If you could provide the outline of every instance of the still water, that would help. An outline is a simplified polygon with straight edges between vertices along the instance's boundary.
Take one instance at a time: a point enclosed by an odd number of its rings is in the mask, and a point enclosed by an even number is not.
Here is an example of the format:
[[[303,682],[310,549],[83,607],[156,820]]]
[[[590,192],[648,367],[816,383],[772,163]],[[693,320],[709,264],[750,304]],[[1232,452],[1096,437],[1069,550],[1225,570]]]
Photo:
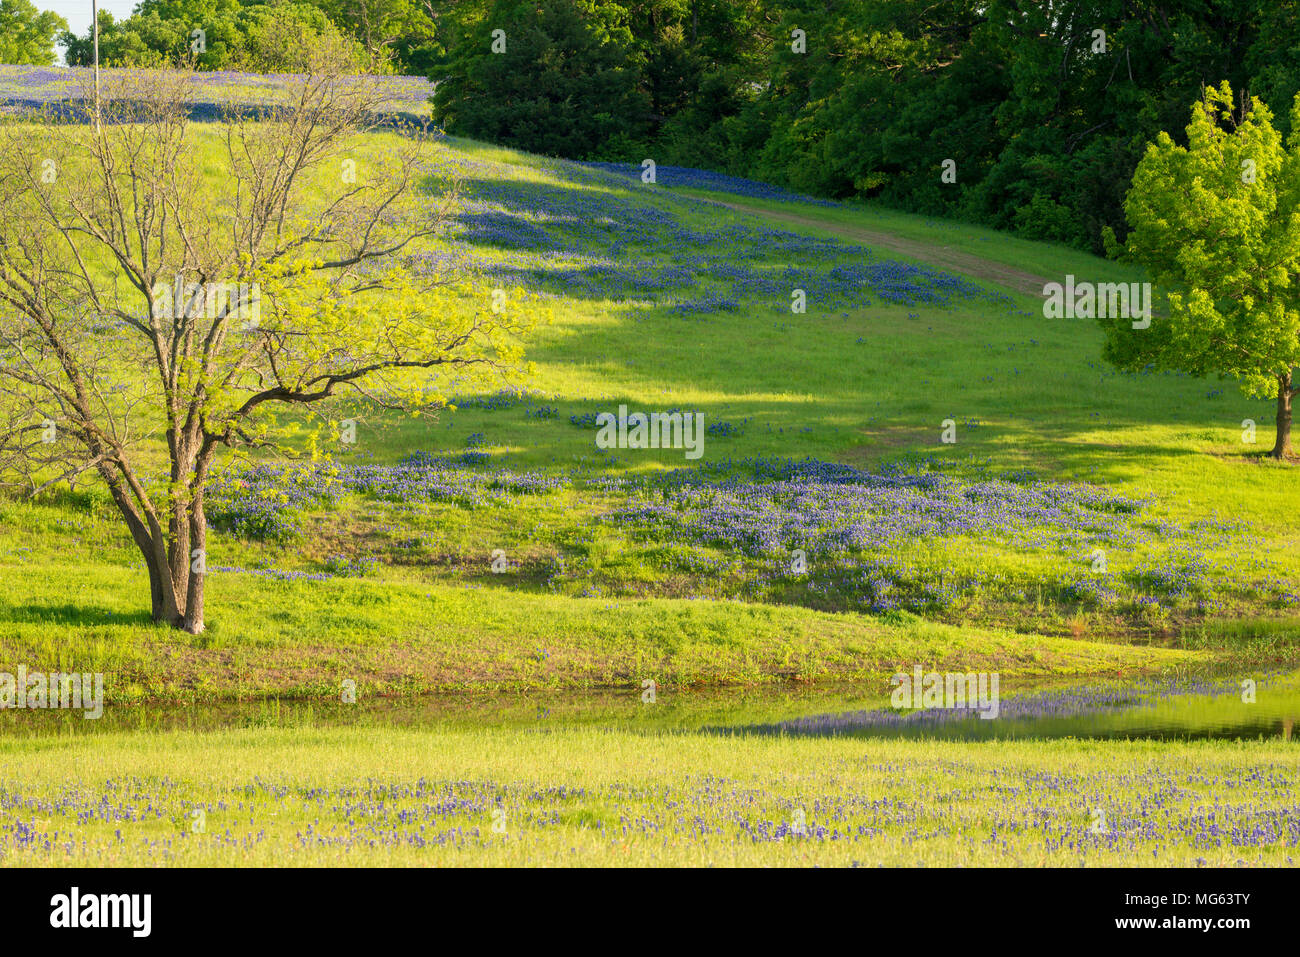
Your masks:
[[[77,712],[10,710],[0,712],[0,735],[90,734],[124,730],[161,731],[280,727],[368,726],[479,729],[584,725],[632,730],[807,736],[879,736],[962,740],[1089,738],[1223,739],[1294,738],[1293,730],[1300,716],[1300,670],[1274,670],[1248,674],[1207,673],[1123,680],[1089,679],[999,683],[995,717],[982,717],[976,708],[946,707],[897,708],[891,701],[891,685],[887,680],[852,686],[767,686],[701,691],[657,689],[652,696],[642,689],[451,695],[344,702],[275,700],[195,706],[107,705],[101,718],[87,721]]]

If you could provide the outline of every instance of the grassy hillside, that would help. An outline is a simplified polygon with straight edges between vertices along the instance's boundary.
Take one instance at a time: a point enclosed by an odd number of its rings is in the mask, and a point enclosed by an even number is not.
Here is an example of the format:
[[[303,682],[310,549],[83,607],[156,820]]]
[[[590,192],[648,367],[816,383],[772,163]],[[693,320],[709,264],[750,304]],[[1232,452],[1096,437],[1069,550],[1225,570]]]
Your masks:
[[[1155,668],[1227,656],[1260,661],[1292,657],[1298,640],[1297,470],[1264,460],[1272,410],[1226,384],[1170,374],[1121,375],[1099,361],[1101,335],[1089,320],[1045,320],[1029,279],[1134,280],[1132,268],[982,230],[862,208],[816,204],[731,182],[643,185],[636,176],[446,140],[466,198],[450,235],[421,254],[459,277],[464,309],[482,308],[495,291],[544,303],[554,318],[525,343],[534,371],[521,388],[444,385],[452,402],[432,425],[341,403],[334,415],[357,420],[356,443],[337,445],[333,463],[229,462],[211,487],[209,632],[194,638],[148,624],[146,575],[104,494],[90,486],[0,506],[0,659],[111,672],[110,696],[189,698],[335,693],[342,676],[381,691],[635,683],[642,677],[687,683],[880,674],[917,661],[1036,674]],[[633,411],[700,411],[708,429],[699,461],[678,450],[598,449],[594,416],[625,404]],[[1257,444],[1242,444],[1242,421],[1260,423]],[[385,149],[387,134],[375,134],[358,154]],[[805,293],[807,312],[791,312],[793,291]]]

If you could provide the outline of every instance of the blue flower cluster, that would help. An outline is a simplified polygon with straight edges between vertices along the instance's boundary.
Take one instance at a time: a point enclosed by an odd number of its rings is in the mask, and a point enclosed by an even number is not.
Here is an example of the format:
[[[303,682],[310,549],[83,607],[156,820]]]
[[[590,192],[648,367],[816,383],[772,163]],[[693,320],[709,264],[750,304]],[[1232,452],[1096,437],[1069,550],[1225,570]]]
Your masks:
[[[324,465],[267,464],[244,468],[232,468],[213,474],[205,491],[208,517],[214,526],[227,530],[238,537],[274,541],[286,541],[296,537],[300,530],[297,518],[299,512],[308,508],[333,507],[346,492],[337,467]]]
[[[475,163],[464,171],[463,198],[453,231],[459,244],[453,253],[428,254],[428,269],[469,268],[503,285],[523,285],[548,295],[621,302],[651,302],[670,306],[677,314],[702,316],[739,310],[745,302],[761,301],[788,309],[794,289],[803,290],[809,311],[881,304],[946,306],[979,297],[1009,303],[1008,297],[986,293],[971,281],[922,266],[880,259],[865,246],[739,223],[722,223],[710,229],[688,225],[679,213],[698,209],[698,201],[662,192],[574,164],[555,166],[560,182],[518,180],[508,168]]]
[[[772,572],[749,581],[750,590],[783,589],[797,576],[805,601],[833,606],[847,599],[878,613],[900,608],[918,611],[946,608],[982,583],[957,576],[936,575],[911,567],[898,557],[917,541],[965,536],[999,540],[1011,546],[1078,554],[1082,545],[1135,543],[1138,532],[1131,520],[1142,504],[1093,486],[998,479],[965,482],[933,470],[926,462],[902,462],[874,473],[816,460],[745,459],[714,479],[705,470],[680,469],[653,480],[609,480],[606,487],[627,491],[630,503],[614,510],[606,519],[655,542],[684,546],[719,547],[767,562]],[[815,571],[804,573],[791,567],[793,551],[802,550],[808,563],[817,558]],[[1006,581],[985,583],[1006,588]]]
[[[1162,561],[1144,563],[1132,572],[1129,577],[1135,585],[1155,596],[1171,598],[1182,598],[1203,595],[1207,577],[1214,569],[1202,556],[1190,554],[1165,557]]]
[[[335,576],[327,572],[314,573],[297,570],[286,570],[274,568],[261,568],[251,569],[240,567],[216,567],[209,570],[214,572],[247,574],[279,581],[326,581]]]
[[[392,502],[443,502],[472,507],[506,503],[513,494],[538,494],[567,486],[567,479],[536,473],[520,473],[502,469],[487,471],[467,467],[487,460],[488,453],[467,451],[454,460],[417,451],[394,466],[362,465],[341,466],[328,463],[289,466],[257,465],[216,474],[207,487],[208,512],[213,524],[240,537],[286,541],[300,534],[300,512],[310,508],[335,507],[345,495],[357,493]]]
[[[681,469],[655,494],[614,514],[614,520],[666,539],[724,545],[754,556],[774,555],[798,548],[813,556],[887,550],[909,540],[970,534],[1016,538],[1034,529],[1051,528],[1070,541],[1125,541],[1132,531],[1119,517],[1136,511],[1140,503],[1082,484],[1016,483],[996,479],[969,484],[927,469],[907,474],[866,473],[847,465],[808,460],[751,460],[756,477],[711,482]]]
[[[331,576],[342,577],[364,577],[370,574],[379,564],[379,559],[372,557],[350,557],[336,554],[329,557],[324,564],[325,571]]]
[[[738,425],[725,421],[719,421],[706,426],[706,433],[711,436],[716,437],[736,437],[742,435],[744,432],[749,420],[747,419]]]
[[[484,396],[470,396],[453,398],[449,404],[459,409],[479,409],[487,411],[496,411],[508,409],[523,399],[523,393],[511,390],[503,390]]]

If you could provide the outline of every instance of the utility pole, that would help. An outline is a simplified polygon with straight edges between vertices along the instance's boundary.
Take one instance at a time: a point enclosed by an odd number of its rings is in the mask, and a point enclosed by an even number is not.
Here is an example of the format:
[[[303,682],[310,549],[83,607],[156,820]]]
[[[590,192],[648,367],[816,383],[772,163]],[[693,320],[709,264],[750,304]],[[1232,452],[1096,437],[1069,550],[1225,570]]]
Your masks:
[[[99,34],[97,10],[97,0],[92,0],[93,39],[94,97],[95,129],[97,137],[100,133],[100,88],[99,65]]]

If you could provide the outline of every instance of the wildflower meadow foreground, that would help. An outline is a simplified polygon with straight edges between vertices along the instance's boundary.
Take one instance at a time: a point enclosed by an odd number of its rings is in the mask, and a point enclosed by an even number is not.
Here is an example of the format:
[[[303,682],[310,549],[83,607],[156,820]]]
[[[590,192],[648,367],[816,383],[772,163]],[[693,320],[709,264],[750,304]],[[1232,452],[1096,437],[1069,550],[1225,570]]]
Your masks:
[[[1002,744],[723,736],[674,732],[647,735],[601,729],[522,730],[294,729],[232,730],[221,735],[123,733],[85,743],[50,745],[20,770],[11,743],[4,751],[5,860],[14,865],[133,866],[538,866],[803,866],[1294,866],[1300,823],[1295,810],[1296,763],[1291,744],[1052,741]]]

